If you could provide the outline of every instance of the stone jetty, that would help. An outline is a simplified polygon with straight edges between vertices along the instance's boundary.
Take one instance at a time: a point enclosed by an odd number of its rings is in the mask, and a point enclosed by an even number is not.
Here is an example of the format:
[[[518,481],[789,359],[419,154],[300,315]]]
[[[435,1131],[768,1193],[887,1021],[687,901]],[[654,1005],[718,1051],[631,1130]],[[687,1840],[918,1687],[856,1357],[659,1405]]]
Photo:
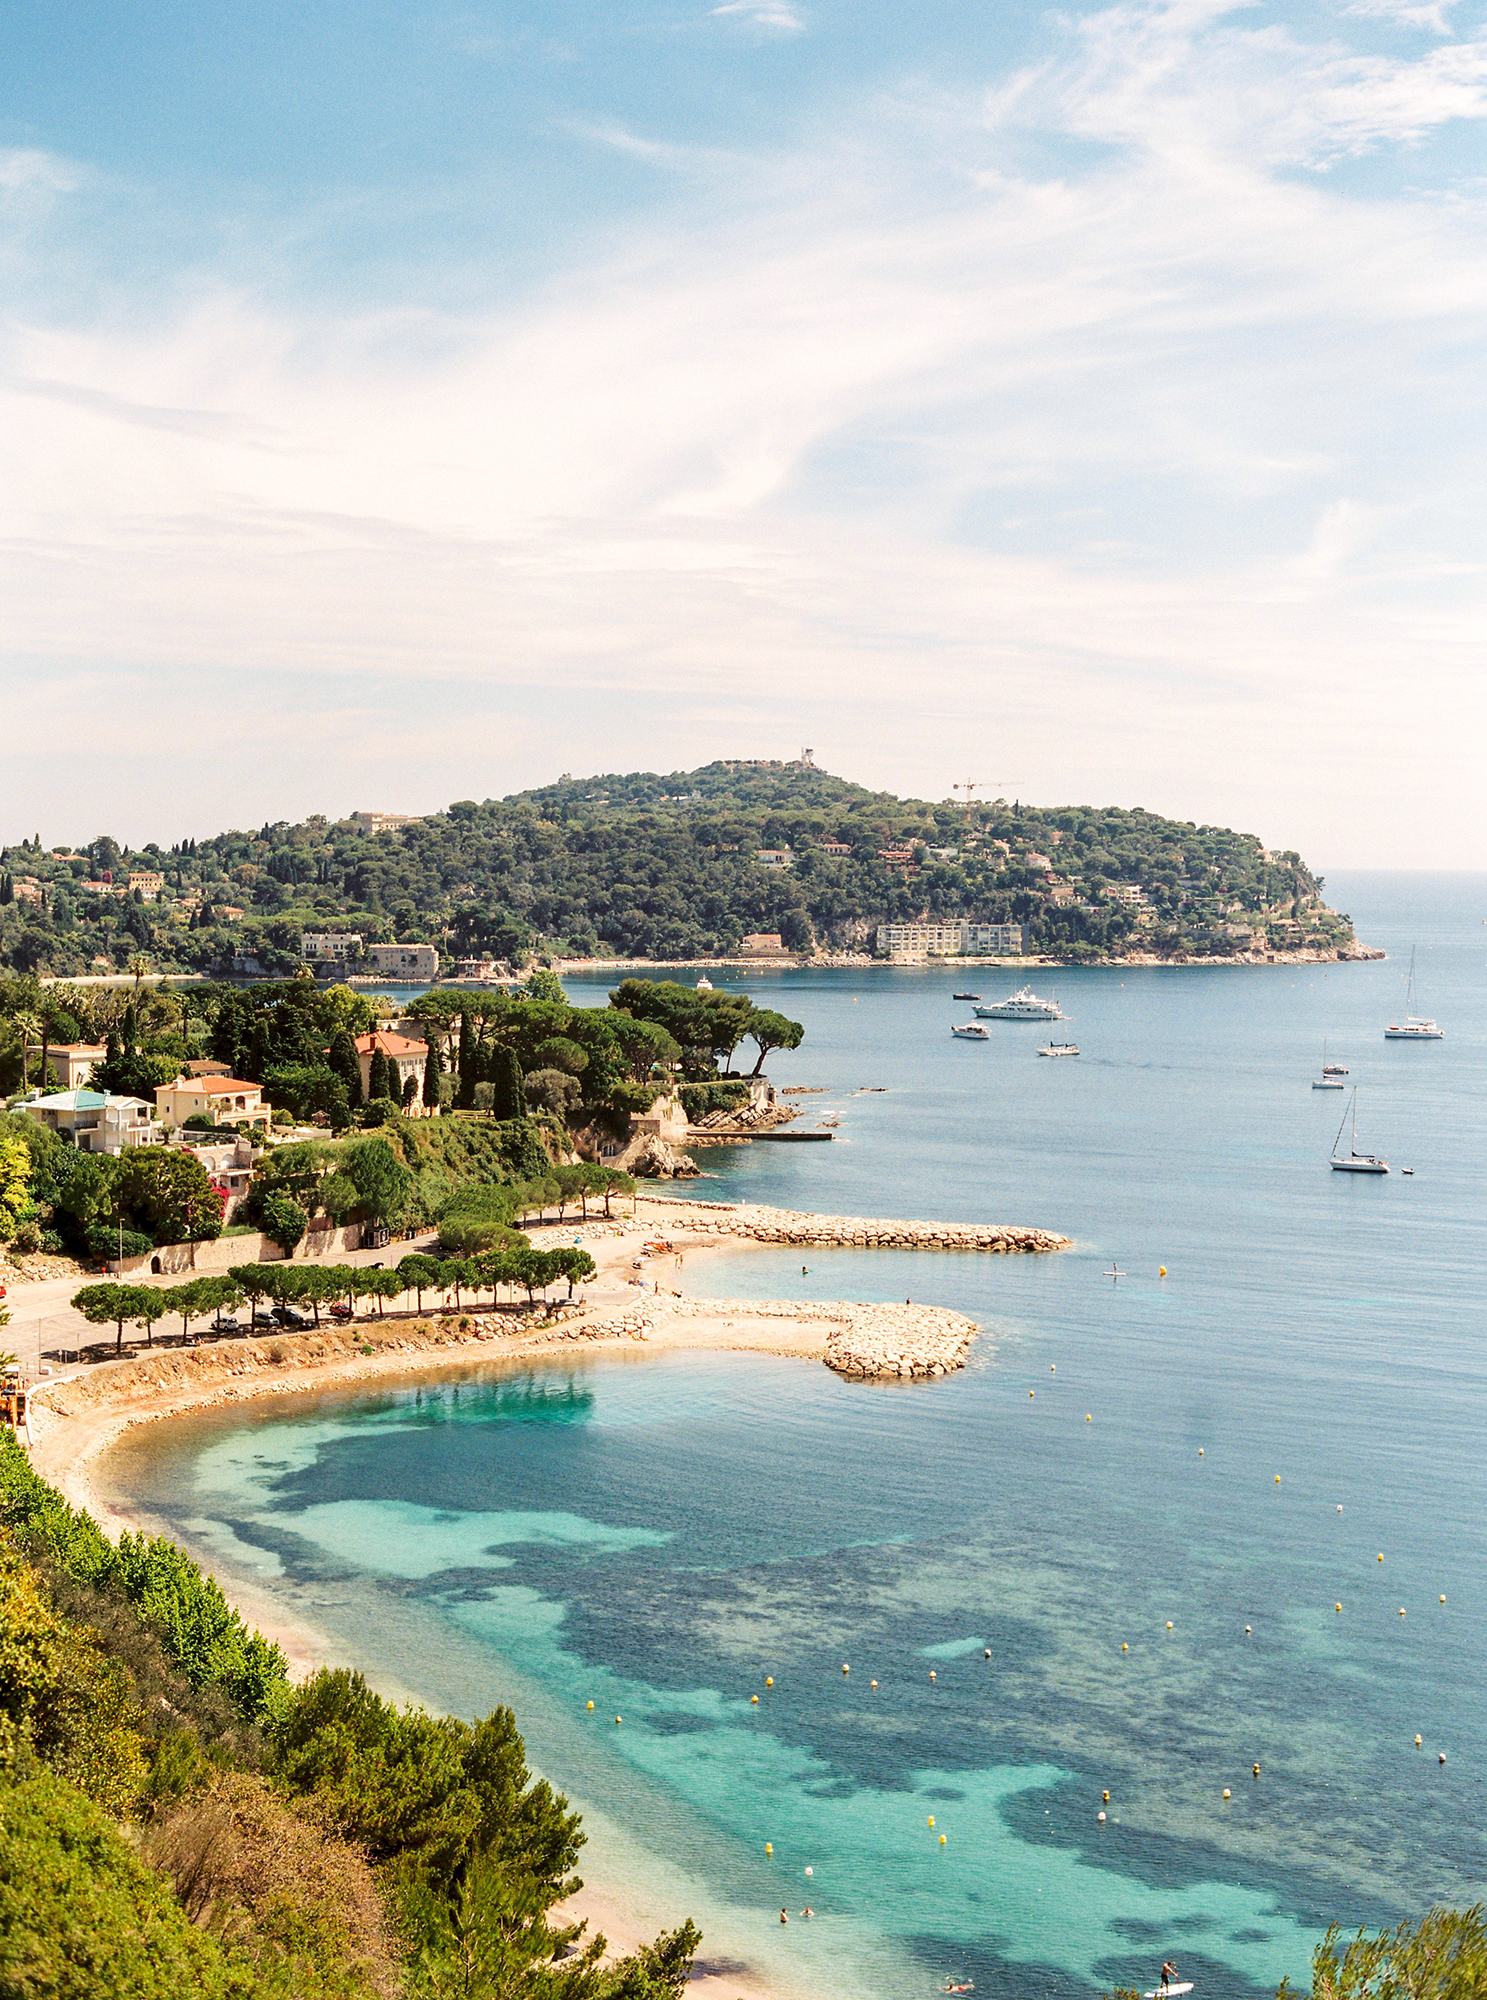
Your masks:
[[[666,1325],[679,1319],[699,1320],[726,1327],[742,1319],[764,1319],[797,1323],[816,1332],[816,1342],[801,1351],[819,1352],[819,1329],[826,1328],[825,1346],[819,1357],[836,1372],[852,1379],[925,1379],[943,1376],[963,1367],[977,1329],[973,1320],[937,1307],[843,1302],[811,1303],[704,1300],[652,1295],[613,1318],[579,1324],[558,1333],[555,1338],[582,1341],[627,1339],[641,1342],[663,1336]]]
[[[963,1224],[813,1215],[774,1207],[689,1201],[667,1203],[666,1225],[672,1230],[698,1236],[728,1236],[799,1247],[826,1247],[981,1251],[993,1253],[1048,1253],[1071,1246],[1069,1237],[1030,1226],[985,1223]]]

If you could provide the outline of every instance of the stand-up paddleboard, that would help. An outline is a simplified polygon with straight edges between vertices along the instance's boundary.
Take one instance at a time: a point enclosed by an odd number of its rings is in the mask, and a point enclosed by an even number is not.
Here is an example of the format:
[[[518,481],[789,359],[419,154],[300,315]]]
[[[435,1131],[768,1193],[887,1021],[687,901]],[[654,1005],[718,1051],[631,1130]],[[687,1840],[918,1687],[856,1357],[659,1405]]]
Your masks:
[[[1177,1996],[1191,1993],[1194,1989],[1194,1982],[1174,1983],[1165,1987],[1156,1989],[1143,1995],[1143,2000],[1168,2000],[1168,1996]]]

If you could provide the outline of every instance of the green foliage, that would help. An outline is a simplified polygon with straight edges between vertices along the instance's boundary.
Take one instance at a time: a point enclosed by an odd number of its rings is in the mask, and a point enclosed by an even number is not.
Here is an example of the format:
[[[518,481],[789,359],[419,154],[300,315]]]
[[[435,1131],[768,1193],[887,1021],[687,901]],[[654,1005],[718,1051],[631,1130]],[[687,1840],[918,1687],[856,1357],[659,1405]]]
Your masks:
[[[680,1085],[677,1093],[688,1121],[695,1124],[716,1110],[740,1110],[749,1103],[749,1086],[741,1081],[721,1080],[713,1083]]]
[[[275,1768],[284,1782],[321,1800],[341,1829],[377,1859],[412,1858],[423,1871],[449,1875],[471,1854],[483,1853],[542,1887],[553,1900],[564,1892],[583,1837],[578,1818],[544,1781],[532,1779],[511,1710],[502,1707],[474,1725],[449,1717],[433,1717],[417,1707],[396,1708],[371,1692],[360,1674],[324,1669],[296,1692],[271,1737]]]
[[[283,1703],[288,1672],[280,1649],[249,1629],[226,1603],[221,1591],[176,1545],[162,1538],[125,1535],[116,1550],[86,1514],[75,1511],[37,1475],[13,1435],[0,1430],[0,1524],[22,1536],[35,1538],[63,1574],[92,1585],[117,1584],[151,1627],[193,1688],[217,1687],[250,1722],[274,1715]]]
[[[0,1994],[74,2000],[226,2000],[230,1994],[249,2000],[250,1985],[230,1967],[217,1943],[192,1924],[159,1875],[139,1861],[106,1815],[77,1789],[49,1773],[40,1772],[0,1791]]]
[[[143,1788],[146,1774],[128,1678],[85,1632],[75,1631],[53,1608],[34,1570],[22,1560],[8,1537],[0,1543],[0,1772],[13,1779],[34,1759],[116,1815],[130,1814]]]
[[[403,1218],[413,1193],[413,1176],[385,1140],[369,1140],[348,1144],[342,1156],[342,1170],[355,1188],[360,1205],[370,1220],[381,1225],[394,1226]]]
[[[273,1192],[261,1204],[262,1231],[289,1257],[294,1249],[307,1233],[309,1219],[304,1210],[291,1196],[281,1192]]]
[[[374,1047],[370,1062],[367,1095],[368,1101],[380,1099],[391,1100],[393,1096],[393,1073],[385,1053],[380,1047]]]
[[[124,1157],[114,1186],[114,1201],[127,1220],[158,1244],[211,1240],[220,1235],[226,1198],[212,1185],[211,1177],[199,1159],[188,1150],[153,1146],[136,1148]]]
[[[495,1051],[488,1079],[492,1086],[492,1113],[497,1120],[504,1122],[520,1119],[525,1113],[522,1066],[515,1050],[502,1046]]]
[[[527,1076],[524,1083],[524,1094],[529,1105],[536,1110],[549,1112],[561,1117],[573,1110],[581,1099],[582,1091],[577,1078],[556,1069],[537,1069]]]
[[[361,1105],[362,1097],[358,1071],[354,1097],[348,1085],[336,1071],[326,1064],[285,1063],[266,1066],[261,1080],[266,1100],[276,1107],[287,1110],[302,1124],[322,1114],[334,1129],[344,1129],[350,1124],[352,1107]]]
[[[154,1246],[154,1238],[141,1232],[100,1221],[90,1225],[84,1233],[83,1241],[88,1254],[99,1261],[111,1262],[117,1259],[126,1259],[146,1255]]]
[[[17,1226],[28,1203],[32,1163],[31,1153],[20,1134],[0,1129],[0,1237],[8,1237]]]
[[[1340,1927],[1334,1924],[1314,1953],[1311,2000],[1479,2000],[1487,1990],[1487,1932],[1480,1903],[1461,1913],[1437,1906],[1416,1923],[1406,1922],[1372,1936],[1362,1929],[1344,1945]],[[1285,2000],[1292,1990],[1284,1982],[1277,2000]]]
[[[119,1095],[140,1098],[154,1108],[156,1088],[174,1081],[180,1073],[180,1063],[169,1055],[150,1055],[133,1048],[125,1048],[109,1056],[93,1072],[89,1087]]]

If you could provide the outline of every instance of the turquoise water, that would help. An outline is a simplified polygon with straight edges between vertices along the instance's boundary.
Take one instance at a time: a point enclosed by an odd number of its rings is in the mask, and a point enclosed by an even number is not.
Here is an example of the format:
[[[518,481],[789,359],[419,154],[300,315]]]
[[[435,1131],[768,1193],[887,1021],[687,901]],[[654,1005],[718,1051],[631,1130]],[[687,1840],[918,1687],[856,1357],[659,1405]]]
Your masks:
[[[712,1953],[814,1994],[929,1996],[946,1977],[973,1976],[979,1994],[1076,1995],[1150,1978],[1170,1954],[1204,1994],[1249,1994],[1304,1975],[1326,1921],[1375,1922],[1487,1891],[1481,1668],[1487,1634],[1482,1290],[1487,879],[1374,877],[1339,886],[1365,937],[1399,954],[1418,941],[1420,1002],[1449,1028],[1444,1045],[1384,1045],[1403,965],[1059,974],[1079,1061],[1038,1061],[1038,1029],[997,1025],[989,1047],[952,1042],[951,975],[917,971],[749,976],[745,989],[807,1021],[805,1048],[770,1065],[776,1081],[827,1085],[805,1113],[841,1119],[832,1146],[712,1148],[698,1190],[836,1212],[1031,1221],[1066,1231],[1077,1248],[1047,1259],[810,1252],[690,1260],[687,1288],[732,1296],[926,1298],[970,1311],[984,1328],[966,1373],[936,1386],[848,1386],[814,1365],[754,1356],[674,1355],[548,1367],[170,1424],[115,1455],[110,1476],[231,1574],[316,1622],[383,1683],[468,1713],[513,1700],[537,1760],[591,1816],[594,1876],[665,1886],[662,1916],[698,1913]],[[1377,1183],[1330,1174],[1325,1162],[1345,1099],[1308,1089],[1324,1040],[1360,1084],[1360,1140],[1397,1167]]]

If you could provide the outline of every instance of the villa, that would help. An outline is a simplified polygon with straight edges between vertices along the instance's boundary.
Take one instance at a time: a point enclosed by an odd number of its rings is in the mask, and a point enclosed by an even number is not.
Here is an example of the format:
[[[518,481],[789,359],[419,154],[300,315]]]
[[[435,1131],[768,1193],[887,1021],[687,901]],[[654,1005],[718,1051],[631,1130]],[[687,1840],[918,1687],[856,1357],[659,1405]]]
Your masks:
[[[33,1116],[50,1130],[72,1141],[80,1150],[116,1156],[140,1146],[160,1143],[164,1133],[145,1100],[83,1088],[35,1096],[18,1107]]]
[[[264,1103],[260,1086],[227,1076],[205,1075],[182,1078],[156,1089],[156,1108],[162,1124],[170,1131],[184,1126],[191,1117],[207,1117],[212,1125],[259,1126],[267,1130],[271,1120],[271,1107]]]

